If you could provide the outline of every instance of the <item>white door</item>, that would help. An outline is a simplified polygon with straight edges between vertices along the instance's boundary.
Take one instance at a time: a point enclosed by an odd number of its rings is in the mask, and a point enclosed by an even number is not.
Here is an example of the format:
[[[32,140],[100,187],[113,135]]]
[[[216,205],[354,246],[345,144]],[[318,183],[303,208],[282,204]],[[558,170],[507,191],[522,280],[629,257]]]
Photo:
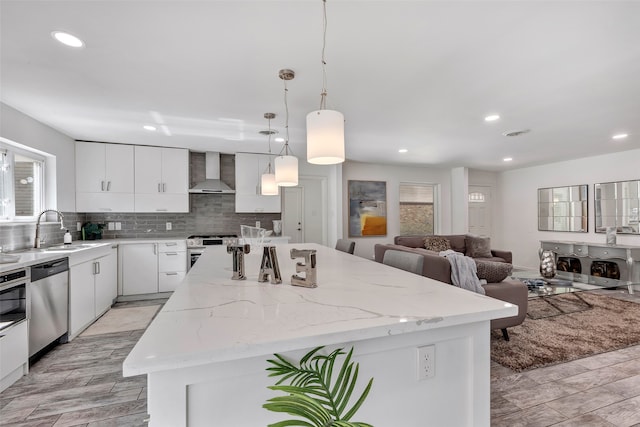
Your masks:
[[[114,144],[105,144],[105,157],[106,161],[105,170],[105,176],[107,183],[107,191],[117,193],[134,193],[134,147],[130,145]]]
[[[163,193],[185,194],[188,192],[189,178],[189,163],[188,150],[184,149],[166,148],[162,148],[162,175]]]
[[[105,151],[106,144],[98,143],[76,142],[76,192],[81,193],[98,193],[106,190],[105,173],[106,164]]]
[[[150,194],[159,194],[161,191],[161,187],[162,178],[161,173],[162,153],[162,149],[157,147],[135,146],[135,193]]]
[[[122,283],[123,295],[132,295],[154,293],[158,293],[158,274],[157,243],[142,243],[140,244],[125,244],[120,246],[120,250],[122,251],[121,260]]]
[[[491,236],[491,212],[492,208],[491,195],[491,187],[481,186],[469,186],[469,200],[468,204],[469,220],[469,232],[481,236]]]
[[[290,236],[290,243],[305,243],[305,238],[303,216],[304,194],[304,188],[299,186],[297,187],[282,187],[281,190],[284,190],[283,199],[284,197],[282,218],[283,224],[283,236]]]

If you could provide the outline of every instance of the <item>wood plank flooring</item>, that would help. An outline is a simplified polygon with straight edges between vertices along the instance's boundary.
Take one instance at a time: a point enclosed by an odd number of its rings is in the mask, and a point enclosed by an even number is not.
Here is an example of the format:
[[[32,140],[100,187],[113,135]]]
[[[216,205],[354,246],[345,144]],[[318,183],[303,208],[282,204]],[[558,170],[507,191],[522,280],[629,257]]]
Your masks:
[[[29,374],[0,394],[0,426],[35,426],[42,427],[85,426],[89,427],[146,426],[146,375],[124,378],[122,374],[122,363],[144,331],[137,330],[88,336],[81,336],[66,344],[59,345],[31,366]],[[127,307],[162,304],[167,300],[151,300],[136,302],[117,303],[111,310]]]
[[[80,426],[145,426],[146,410],[146,376],[122,378],[122,362],[144,331],[138,330],[75,338],[71,343],[58,346],[32,366],[29,374],[0,394],[0,426],[37,426],[41,427]],[[544,427],[548,426],[567,427],[575,426],[598,427],[640,426],[640,345],[589,357],[558,365],[517,373],[494,363],[491,367],[491,425],[498,427]],[[619,291],[608,291],[608,295],[640,303],[640,295]],[[138,305],[160,304],[163,300],[117,303],[112,310]]]

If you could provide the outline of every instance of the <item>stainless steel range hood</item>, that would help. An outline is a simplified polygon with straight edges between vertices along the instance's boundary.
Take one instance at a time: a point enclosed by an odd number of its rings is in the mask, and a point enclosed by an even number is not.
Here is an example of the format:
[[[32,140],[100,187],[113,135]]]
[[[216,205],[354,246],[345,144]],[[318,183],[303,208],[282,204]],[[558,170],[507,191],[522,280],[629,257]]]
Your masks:
[[[220,179],[220,153],[216,152],[206,152],[205,155],[206,166],[205,173],[206,180],[196,184],[193,188],[189,189],[189,193],[219,193],[232,194],[236,191],[232,189]]]

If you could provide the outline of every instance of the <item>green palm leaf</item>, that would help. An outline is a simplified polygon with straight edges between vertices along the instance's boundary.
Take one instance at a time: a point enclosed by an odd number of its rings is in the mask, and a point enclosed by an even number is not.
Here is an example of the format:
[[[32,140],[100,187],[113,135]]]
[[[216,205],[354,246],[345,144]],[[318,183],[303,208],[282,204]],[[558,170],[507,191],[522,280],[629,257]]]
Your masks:
[[[341,349],[336,349],[328,355],[319,354],[323,347],[316,347],[301,358],[297,366],[276,353],[275,358],[267,360],[270,365],[267,369],[270,377],[279,377],[275,385],[268,388],[288,394],[270,399],[262,406],[266,409],[275,412],[285,413],[301,418],[282,421],[268,427],[300,426],[305,427],[373,427],[369,424],[349,421],[362,405],[372,388],[373,378],[370,379],[367,385],[350,409],[346,410],[354,392],[359,372],[359,364],[352,362],[353,347],[347,354]],[[344,355],[340,368],[337,359]],[[334,367],[338,372],[334,379]]]

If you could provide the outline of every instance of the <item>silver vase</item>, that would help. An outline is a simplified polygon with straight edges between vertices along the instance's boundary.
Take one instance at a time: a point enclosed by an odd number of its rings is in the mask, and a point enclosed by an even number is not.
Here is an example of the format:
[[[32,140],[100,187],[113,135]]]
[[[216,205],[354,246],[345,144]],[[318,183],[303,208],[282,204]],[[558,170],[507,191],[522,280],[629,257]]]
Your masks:
[[[540,275],[544,278],[549,279],[555,277],[556,273],[556,269],[555,252],[548,250],[543,250],[540,256]]]

